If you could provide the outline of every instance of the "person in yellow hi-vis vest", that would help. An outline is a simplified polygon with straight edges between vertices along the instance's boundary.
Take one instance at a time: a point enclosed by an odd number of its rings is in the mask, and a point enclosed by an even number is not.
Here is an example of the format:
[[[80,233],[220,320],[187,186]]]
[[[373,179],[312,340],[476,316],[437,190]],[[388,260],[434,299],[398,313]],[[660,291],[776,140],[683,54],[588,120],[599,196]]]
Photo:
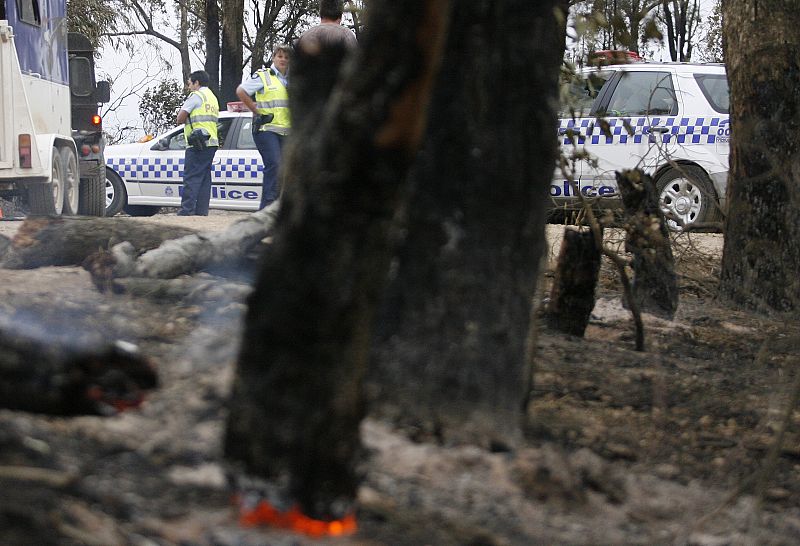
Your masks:
[[[271,66],[257,71],[253,76],[237,87],[236,95],[253,114],[253,134],[255,143],[264,163],[260,208],[264,208],[278,198],[279,192],[278,176],[283,147],[291,126],[288,99],[288,72],[291,49],[289,45],[281,44],[274,49]]]
[[[184,132],[187,144],[184,161],[184,182],[181,195],[181,208],[177,215],[208,215],[212,181],[211,172],[213,159],[219,145],[217,129],[219,110],[217,98],[208,87],[210,79],[208,73],[202,70],[190,73],[187,84],[191,92],[179,111],[176,121],[179,125],[185,123]]]

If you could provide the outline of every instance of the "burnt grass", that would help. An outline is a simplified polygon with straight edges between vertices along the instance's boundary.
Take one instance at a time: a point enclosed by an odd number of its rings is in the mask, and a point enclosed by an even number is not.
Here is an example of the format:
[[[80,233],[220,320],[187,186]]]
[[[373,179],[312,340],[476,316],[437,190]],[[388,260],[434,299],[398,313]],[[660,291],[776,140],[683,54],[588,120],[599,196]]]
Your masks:
[[[646,351],[635,352],[632,320],[620,302],[621,289],[617,273],[607,262],[602,266],[596,306],[584,339],[547,330],[539,317],[534,388],[522,444],[510,452],[416,443],[369,419],[362,430],[368,454],[359,501],[359,532],[351,538],[314,540],[283,531],[239,526],[228,479],[237,473],[222,458],[221,436],[244,304],[241,300],[198,294],[184,301],[161,301],[122,294],[100,294],[80,268],[44,268],[25,272],[0,270],[0,327],[99,344],[121,340],[136,345],[157,367],[161,383],[140,408],[115,415],[66,418],[0,410],[0,545],[236,546],[314,544],[418,545],[645,544],[797,544],[800,537],[800,412],[793,410],[775,465],[766,465],[769,451],[776,443],[799,368],[800,326],[794,317],[753,314],[715,299],[720,255],[683,236],[675,242],[681,301],[674,321],[645,316]],[[537,303],[546,296],[552,272],[544,268]],[[707,515],[715,516],[706,527],[697,523]]]
[[[708,253],[684,237],[675,241],[684,250],[677,253],[676,269],[679,276],[680,307],[672,322],[645,315],[646,350],[640,354],[634,350],[632,322],[615,322],[593,315],[583,340],[540,328],[534,399],[529,416],[528,437],[534,442],[552,441],[571,449],[588,448],[607,459],[625,460],[633,469],[654,468],[658,474],[683,483],[696,479],[715,486],[753,492],[753,477],[763,470],[767,453],[775,444],[799,371],[800,325],[794,316],[753,314],[716,300],[720,256]],[[800,505],[800,410],[792,413],[775,468],[767,468],[763,481],[763,500],[770,509]],[[622,289],[614,270],[605,262],[597,298],[615,301]],[[542,293],[548,287],[546,274]]]

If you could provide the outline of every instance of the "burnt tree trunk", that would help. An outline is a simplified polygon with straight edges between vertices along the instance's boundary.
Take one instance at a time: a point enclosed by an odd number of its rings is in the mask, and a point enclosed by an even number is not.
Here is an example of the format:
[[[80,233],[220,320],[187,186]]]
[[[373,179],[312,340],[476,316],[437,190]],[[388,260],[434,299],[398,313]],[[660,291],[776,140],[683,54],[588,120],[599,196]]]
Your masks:
[[[559,252],[557,265],[546,313],[548,327],[575,336],[583,336],[595,303],[595,290],[599,275],[602,253],[602,249],[591,229],[566,227]]]
[[[532,369],[525,349],[538,266],[543,249],[546,196],[556,157],[556,140],[553,136],[558,68],[564,48],[564,26],[556,21],[555,8],[566,14],[565,3],[554,1],[500,0],[491,3],[468,1],[456,3],[445,58],[437,84],[425,146],[411,174],[415,192],[409,207],[406,242],[400,249],[378,327],[378,337],[369,384],[373,411],[418,437],[448,442],[473,442],[488,447],[507,448],[519,440],[527,387]]]
[[[765,310],[793,311],[800,307],[800,211],[800,119],[800,16],[796,3],[783,0],[766,0],[758,1],[730,0],[723,3],[725,50],[731,99],[730,123],[732,131],[729,181],[720,291],[723,297],[750,308]]]
[[[639,170],[627,170],[615,173],[625,212],[626,250],[633,255],[632,268],[634,272],[634,277],[631,287],[632,295],[639,309],[672,320],[678,305],[678,289],[668,228],[658,202],[657,190],[651,178]]]
[[[340,517],[354,500],[358,483],[355,466],[360,449],[359,426],[364,409],[361,385],[367,361],[372,309],[384,283],[389,260],[388,229],[398,207],[405,175],[424,131],[428,98],[439,60],[449,7],[447,0],[414,0],[404,3],[402,11],[389,1],[370,3],[371,27],[325,114],[316,124],[317,132],[302,143],[303,153],[288,156],[287,178],[273,243],[267,251],[249,307],[231,400],[225,440],[226,456],[242,462],[248,471],[279,483],[288,483],[289,496],[309,515],[324,519]]]

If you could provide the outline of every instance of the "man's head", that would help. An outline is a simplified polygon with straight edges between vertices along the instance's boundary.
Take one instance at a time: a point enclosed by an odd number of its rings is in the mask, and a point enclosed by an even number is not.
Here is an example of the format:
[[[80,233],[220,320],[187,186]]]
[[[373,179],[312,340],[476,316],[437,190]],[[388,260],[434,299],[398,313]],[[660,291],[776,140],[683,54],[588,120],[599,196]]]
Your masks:
[[[188,81],[190,90],[196,90],[202,87],[207,87],[210,81],[210,77],[208,73],[204,70],[201,70],[190,73]]]
[[[343,0],[320,0],[320,7],[319,11],[321,20],[324,22],[333,22],[340,23],[343,13]]]

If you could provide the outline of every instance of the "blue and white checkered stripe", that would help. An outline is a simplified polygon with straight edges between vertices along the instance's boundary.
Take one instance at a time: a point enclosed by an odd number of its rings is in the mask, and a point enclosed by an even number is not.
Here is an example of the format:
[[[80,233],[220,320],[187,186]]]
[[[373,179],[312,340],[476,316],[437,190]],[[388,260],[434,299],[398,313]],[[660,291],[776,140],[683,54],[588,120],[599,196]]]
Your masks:
[[[123,179],[131,181],[182,181],[184,157],[160,158],[134,157],[136,158],[107,158],[107,165],[120,175]],[[212,175],[217,178],[247,181],[259,180],[263,168],[258,158],[227,158],[213,165],[212,170]]]
[[[604,118],[610,127],[607,135],[601,128],[601,120],[593,118],[559,119],[559,134],[562,144],[567,145],[571,144],[570,139],[564,132],[571,129],[577,133],[574,137],[577,144],[634,144],[654,142],[656,136],[661,137],[661,142],[683,144],[714,144],[718,142],[728,142],[730,131],[728,116],[716,117],[634,117],[630,118],[616,117]],[[668,133],[650,133],[650,127],[668,127]]]

